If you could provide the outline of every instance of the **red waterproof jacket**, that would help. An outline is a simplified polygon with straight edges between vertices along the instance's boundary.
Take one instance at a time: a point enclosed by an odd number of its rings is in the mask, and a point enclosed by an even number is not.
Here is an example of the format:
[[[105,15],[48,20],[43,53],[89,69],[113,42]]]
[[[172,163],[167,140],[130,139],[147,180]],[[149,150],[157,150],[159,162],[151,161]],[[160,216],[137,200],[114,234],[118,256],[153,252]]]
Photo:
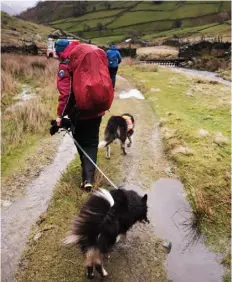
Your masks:
[[[69,56],[72,50],[79,44],[82,44],[79,42],[71,42],[68,46],[64,51],[65,52],[61,52],[59,56],[61,60],[58,71],[57,78],[57,86],[59,93],[57,112],[58,116],[62,117],[65,115],[69,115],[72,110],[73,112],[73,109],[75,105],[75,99],[73,99],[72,86],[72,82],[71,71],[69,61]],[[81,119],[89,119],[96,118],[96,117],[104,115],[104,112],[100,112],[102,113],[91,115],[93,114],[86,114],[82,113],[79,117]]]

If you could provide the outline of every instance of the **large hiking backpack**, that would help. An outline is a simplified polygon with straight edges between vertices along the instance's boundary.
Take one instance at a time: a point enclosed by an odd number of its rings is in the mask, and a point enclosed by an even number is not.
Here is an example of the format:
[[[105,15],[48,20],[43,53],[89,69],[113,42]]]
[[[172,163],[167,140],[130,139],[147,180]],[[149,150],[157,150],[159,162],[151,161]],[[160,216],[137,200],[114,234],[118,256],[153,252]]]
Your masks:
[[[70,67],[73,74],[73,80],[72,87],[74,94],[77,107],[80,110],[99,113],[109,109],[112,103],[114,96],[114,92],[108,69],[107,63],[107,59],[104,51],[93,45],[84,44],[80,44],[73,49],[70,54]]]

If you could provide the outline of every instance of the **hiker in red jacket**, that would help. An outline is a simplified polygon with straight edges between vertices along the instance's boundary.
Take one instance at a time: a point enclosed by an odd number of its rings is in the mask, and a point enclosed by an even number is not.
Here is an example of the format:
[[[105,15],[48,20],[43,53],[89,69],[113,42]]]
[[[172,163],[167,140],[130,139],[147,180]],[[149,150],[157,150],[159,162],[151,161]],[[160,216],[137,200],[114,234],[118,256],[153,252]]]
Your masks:
[[[72,82],[72,73],[71,73],[69,56],[71,52],[77,45],[83,43],[77,42],[70,42],[64,39],[56,41],[56,53],[59,58],[60,62],[57,77],[57,85],[60,95],[59,93],[57,112],[57,117],[56,121],[58,126],[62,125],[61,124],[62,119],[66,114],[71,119],[72,123],[75,127],[75,131],[73,132],[73,136],[76,140],[95,163],[96,163],[97,159],[97,154],[99,139],[99,129],[102,118],[104,112],[96,113],[92,114],[78,111],[76,105]],[[86,191],[91,191],[94,179],[95,168],[82,152],[77,148],[80,157],[82,169],[82,178],[81,189],[84,189]]]

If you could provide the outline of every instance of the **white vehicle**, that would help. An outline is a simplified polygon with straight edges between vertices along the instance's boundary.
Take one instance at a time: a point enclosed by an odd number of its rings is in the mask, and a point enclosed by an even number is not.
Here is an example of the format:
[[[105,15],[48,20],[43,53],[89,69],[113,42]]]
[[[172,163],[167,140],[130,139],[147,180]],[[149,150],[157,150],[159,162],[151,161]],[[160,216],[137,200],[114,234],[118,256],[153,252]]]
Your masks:
[[[55,49],[55,44],[58,39],[50,38],[48,38],[47,47],[47,57],[50,58],[57,58],[57,57]],[[66,39],[71,42],[74,41],[80,41],[76,39],[75,39],[72,37],[66,37],[68,38],[63,38],[61,39]]]
[[[47,45],[47,57],[50,58],[55,58],[57,57],[55,49],[55,44],[56,40],[52,38],[48,38]]]

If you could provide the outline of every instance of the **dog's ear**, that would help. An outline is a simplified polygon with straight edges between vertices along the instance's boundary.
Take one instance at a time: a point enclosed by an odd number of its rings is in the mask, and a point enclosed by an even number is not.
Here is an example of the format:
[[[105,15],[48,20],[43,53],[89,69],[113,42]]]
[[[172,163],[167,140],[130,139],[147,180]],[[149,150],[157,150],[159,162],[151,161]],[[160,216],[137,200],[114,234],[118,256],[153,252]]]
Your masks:
[[[145,194],[142,199],[143,202],[147,202],[147,194]]]

